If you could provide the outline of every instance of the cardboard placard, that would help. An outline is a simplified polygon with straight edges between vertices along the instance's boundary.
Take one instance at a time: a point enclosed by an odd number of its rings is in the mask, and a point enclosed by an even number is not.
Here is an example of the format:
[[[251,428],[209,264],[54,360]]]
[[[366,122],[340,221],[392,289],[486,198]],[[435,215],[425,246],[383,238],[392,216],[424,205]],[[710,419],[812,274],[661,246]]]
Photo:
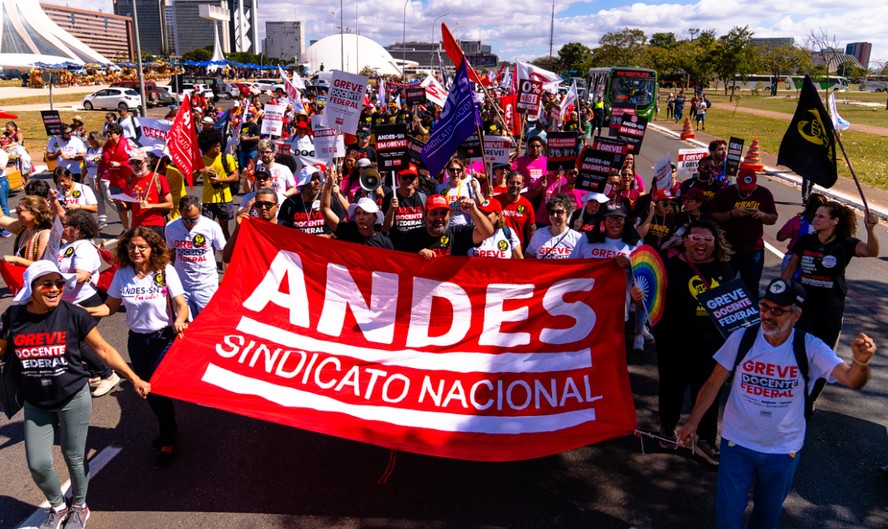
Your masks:
[[[368,81],[367,77],[334,70],[326,99],[324,114],[326,127],[336,129],[349,134],[354,134],[357,130],[365,93]]]
[[[482,155],[481,142],[478,133],[474,133],[470,136],[459,145],[457,152],[458,157],[463,159],[478,160],[482,160]]]
[[[58,111],[52,110],[40,111],[43,123],[47,136],[55,136],[60,135],[62,122]]]
[[[418,104],[423,105],[427,103],[426,92],[425,88],[417,85],[406,88],[406,104],[411,105]]]
[[[576,160],[578,152],[577,147],[578,131],[554,131],[548,133],[547,140],[547,170],[552,171],[572,169],[576,166]]]
[[[662,158],[655,163],[654,170],[653,189],[664,189],[671,190],[672,186],[671,152],[667,152]]]
[[[709,150],[704,148],[702,149],[682,149],[678,150],[677,169],[679,175],[685,175],[689,176],[697,172],[697,168],[700,159],[709,155]]]
[[[619,126],[617,134],[617,139],[626,140],[628,147],[628,152],[637,155],[639,154],[646,130],[648,120],[646,118],[632,114],[632,115],[625,114]]]
[[[516,112],[520,114],[528,114],[534,116],[538,115],[541,101],[543,84],[541,81],[528,79],[521,79],[518,84],[518,101],[516,107]]]
[[[282,136],[284,114],[286,110],[286,107],[282,105],[278,105],[266,104],[264,107],[264,114],[262,122],[261,133],[274,136]]]
[[[760,321],[760,313],[757,305],[750,295],[741,279],[735,278],[712,289],[708,289],[696,297],[702,305],[722,335],[726,338],[734,331],[756,324]]]
[[[615,103],[611,108],[611,116],[610,118],[608,135],[612,137],[617,137],[619,127],[623,120],[623,116],[627,114],[635,116],[637,107],[634,103]]]
[[[377,159],[380,170],[398,170],[403,168],[407,163],[407,137],[405,124],[392,124],[390,125],[381,125],[374,128],[376,143],[375,148],[377,152]]]
[[[500,136],[484,136],[484,162],[492,164],[508,164],[509,160],[512,143],[510,137]]]
[[[315,157],[329,162],[336,158],[345,156],[345,149],[343,135],[334,129],[327,128],[323,126],[322,115],[316,114],[311,117],[312,134],[315,151]],[[289,144],[285,144],[288,148],[289,153]]]
[[[624,140],[614,139],[599,136],[591,143],[591,148],[596,150],[610,152],[614,153],[614,159],[611,167],[618,169],[622,167],[623,160],[628,152],[628,145]]]
[[[413,163],[418,164],[422,164],[422,159],[421,155],[423,147],[425,146],[425,142],[416,138],[411,136],[407,136],[407,152],[408,156]]]
[[[604,192],[610,171],[614,164],[616,153],[612,151],[597,150],[587,145],[582,152],[578,160],[578,175],[575,187],[579,189],[583,189],[595,192]]]
[[[731,137],[728,143],[727,149],[727,164],[726,175],[730,177],[736,176],[738,168],[742,160],[742,155],[744,144],[744,139],[733,137]]]

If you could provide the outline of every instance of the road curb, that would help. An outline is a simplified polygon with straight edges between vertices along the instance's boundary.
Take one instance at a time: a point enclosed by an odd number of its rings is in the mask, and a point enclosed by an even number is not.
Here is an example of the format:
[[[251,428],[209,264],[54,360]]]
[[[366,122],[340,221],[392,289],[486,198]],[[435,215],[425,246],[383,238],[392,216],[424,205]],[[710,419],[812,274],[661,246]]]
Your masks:
[[[852,196],[841,192],[828,189],[815,185],[814,190],[832,199],[862,212],[864,211],[863,205],[858,196]],[[797,175],[784,172],[774,167],[765,166],[764,173],[768,176],[781,181],[786,184],[796,188],[801,189],[802,179]],[[676,132],[655,124],[649,123],[647,128],[652,128],[663,134],[671,137],[675,139],[681,139],[680,134]],[[874,212],[882,221],[888,221],[888,210],[879,207],[872,204],[868,204],[870,211]],[[708,144],[694,139],[681,140],[686,141],[702,148],[708,148]]]

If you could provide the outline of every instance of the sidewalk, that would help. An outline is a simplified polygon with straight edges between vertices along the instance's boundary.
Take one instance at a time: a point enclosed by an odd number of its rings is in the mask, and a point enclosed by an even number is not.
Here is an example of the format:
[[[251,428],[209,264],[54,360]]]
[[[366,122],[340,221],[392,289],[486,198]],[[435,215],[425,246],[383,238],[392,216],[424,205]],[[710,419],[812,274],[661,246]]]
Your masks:
[[[828,189],[824,189],[819,186],[815,186],[815,190],[833,199],[846,204],[860,211],[864,209],[856,185],[852,179],[839,177],[835,185]],[[779,179],[785,183],[800,190],[801,186],[801,178],[793,172],[782,166],[776,166],[777,154],[762,151],[762,161],[765,166],[765,174],[771,177]],[[888,221],[888,191],[862,183],[861,186],[869,207],[884,221]],[[658,120],[651,122],[649,126],[678,139],[682,128],[682,124],[677,124],[669,120]],[[696,139],[685,140],[689,147],[707,147],[710,142],[717,138],[704,132],[696,131]],[[760,111],[778,117],[786,116],[787,121],[791,120],[792,115],[774,112]],[[888,135],[888,129],[882,129],[885,135]],[[877,127],[870,127],[876,129],[881,129]]]
[[[737,106],[735,111],[770,118],[784,120],[788,122],[792,120],[793,114],[744,107],[742,106]],[[888,128],[884,127],[879,127],[868,125],[853,124],[853,131],[876,135],[884,137],[888,137]]]

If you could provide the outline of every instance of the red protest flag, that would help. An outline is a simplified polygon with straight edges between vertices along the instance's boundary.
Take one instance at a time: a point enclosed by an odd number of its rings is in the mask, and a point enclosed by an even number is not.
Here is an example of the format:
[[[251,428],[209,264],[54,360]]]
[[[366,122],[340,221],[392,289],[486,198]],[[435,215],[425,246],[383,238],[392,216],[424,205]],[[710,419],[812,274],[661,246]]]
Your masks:
[[[203,162],[197,142],[197,135],[189,97],[185,97],[176,116],[169,132],[167,146],[172,160],[185,179],[189,187],[193,187],[192,174],[195,169],[202,166]]]
[[[442,41],[446,54],[457,68],[465,57],[465,55],[447,27],[442,21]],[[468,71],[470,81],[479,85],[484,85],[484,82],[466,60]]]

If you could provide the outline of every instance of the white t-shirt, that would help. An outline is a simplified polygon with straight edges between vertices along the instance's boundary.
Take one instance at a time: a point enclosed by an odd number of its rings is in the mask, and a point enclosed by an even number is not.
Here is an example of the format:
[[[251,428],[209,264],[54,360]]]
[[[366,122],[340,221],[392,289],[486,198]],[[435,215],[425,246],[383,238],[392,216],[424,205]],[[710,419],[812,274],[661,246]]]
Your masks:
[[[184,290],[178,274],[172,265],[167,265],[164,272],[154,272],[139,280],[131,265],[118,269],[108,290],[108,296],[116,299],[120,299],[126,309],[125,324],[134,332],[144,334],[156,332],[172,325],[174,320],[168,309],[167,290],[171,298],[184,294]],[[164,273],[166,277],[166,285],[163,278]]]
[[[453,226],[473,224],[469,215],[460,211],[459,206],[459,202],[464,198],[475,198],[475,193],[470,184],[471,178],[466,178],[461,180],[457,187],[450,187],[449,182],[441,183],[436,189],[436,193],[444,196],[448,200],[451,211],[451,216],[450,225]]]
[[[493,234],[482,242],[479,246],[471,248],[467,251],[467,256],[472,257],[482,257],[508,259],[512,258],[514,248],[520,247],[520,241],[516,235],[514,230],[510,230],[510,238],[505,235],[505,229],[501,228],[496,230]]]
[[[185,289],[191,291],[219,288],[218,274],[214,251],[221,251],[226,243],[220,224],[200,215],[196,224],[189,232],[180,218],[175,219],[167,224],[165,232],[166,243],[175,254],[174,266]]]
[[[759,330],[756,340],[736,370],[724,414],[721,433],[723,438],[755,451],[772,454],[788,454],[798,452],[803,446],[806,428],[804,413],[803,377],[796,363],[792,344],[795,331],[778,347],[771,346]],[[809,366],[807,392],[819,377],[832,382],[836,382],[831,373],[842,361],[828,345],[811,334],[806,334],[805,345]],[[712,357],[727,370],[733,370],[744,328],[731,334],[723,345]]]
[[[49,141],[46,151],[54,154],[57,150],[61,149],[63,155],[68,156],[75,156],[79,154],[85,154],[87,149],[82,140],[72,135],[67,141],[54,135]],[[56,161],[57,166],[63,167],[67,169],[73,174],[77,175],[81,174],[80,160],[66,160],[59,157]]]
[[[140,127],[140,123],[136,117],[131,115],[124,119],[118,119],[119,124],[123,130],[122,136],[127,139],[135,141],[137,136],[136,129]]]
[[[640,242],[634,245],[627,244],[620,239],[616,239],[606,238],[603,242],[589,243],[587,236],[580,237],[569,257],[572,258],[596,258],[601,259],[614,258],[620,255],[629,256],[631,252],[641,244]]]
[[[65,194],[65,191],[58,187],[59,194],[57,199],[62,206],[67,208],[74,204],[85,205],[96,205],[97,201],[93,191],[89,186],[74,182],[72,185],[72,190],[70,194]]]
[[[58,265],[60,272],[73,274],[78,270],[88,271],[92,277],[87,281],[77,284],[74,288],[65,290],[62,299],[72,303],[79,303],[91,297],[97,293],[96,287],[98,283],[101,260],[99,253],[91,240],[81,239],[64,245],[60,248],[58,256]]]
[[[99,163],[102,158],[102,147],[95,149],[88,147],[84,159],[87,171],[87,175],[91,178],[96,178]]]
[[[531,255],[538,259],[565,259],[569,258],[577,242],[584,235],[572,229],[569,229],[563,233],[558,235],[552,235],[547,227],[536,231],[532,237],[527,249],[527,256]]]
[[[282,164],[276,163],[270,168],[271,176],[272,186],[278,193],[282,194],[296,185],[296,182],[294,176],[288,167]],[[263,165],[261,161],[257,162],[257,166]]]

